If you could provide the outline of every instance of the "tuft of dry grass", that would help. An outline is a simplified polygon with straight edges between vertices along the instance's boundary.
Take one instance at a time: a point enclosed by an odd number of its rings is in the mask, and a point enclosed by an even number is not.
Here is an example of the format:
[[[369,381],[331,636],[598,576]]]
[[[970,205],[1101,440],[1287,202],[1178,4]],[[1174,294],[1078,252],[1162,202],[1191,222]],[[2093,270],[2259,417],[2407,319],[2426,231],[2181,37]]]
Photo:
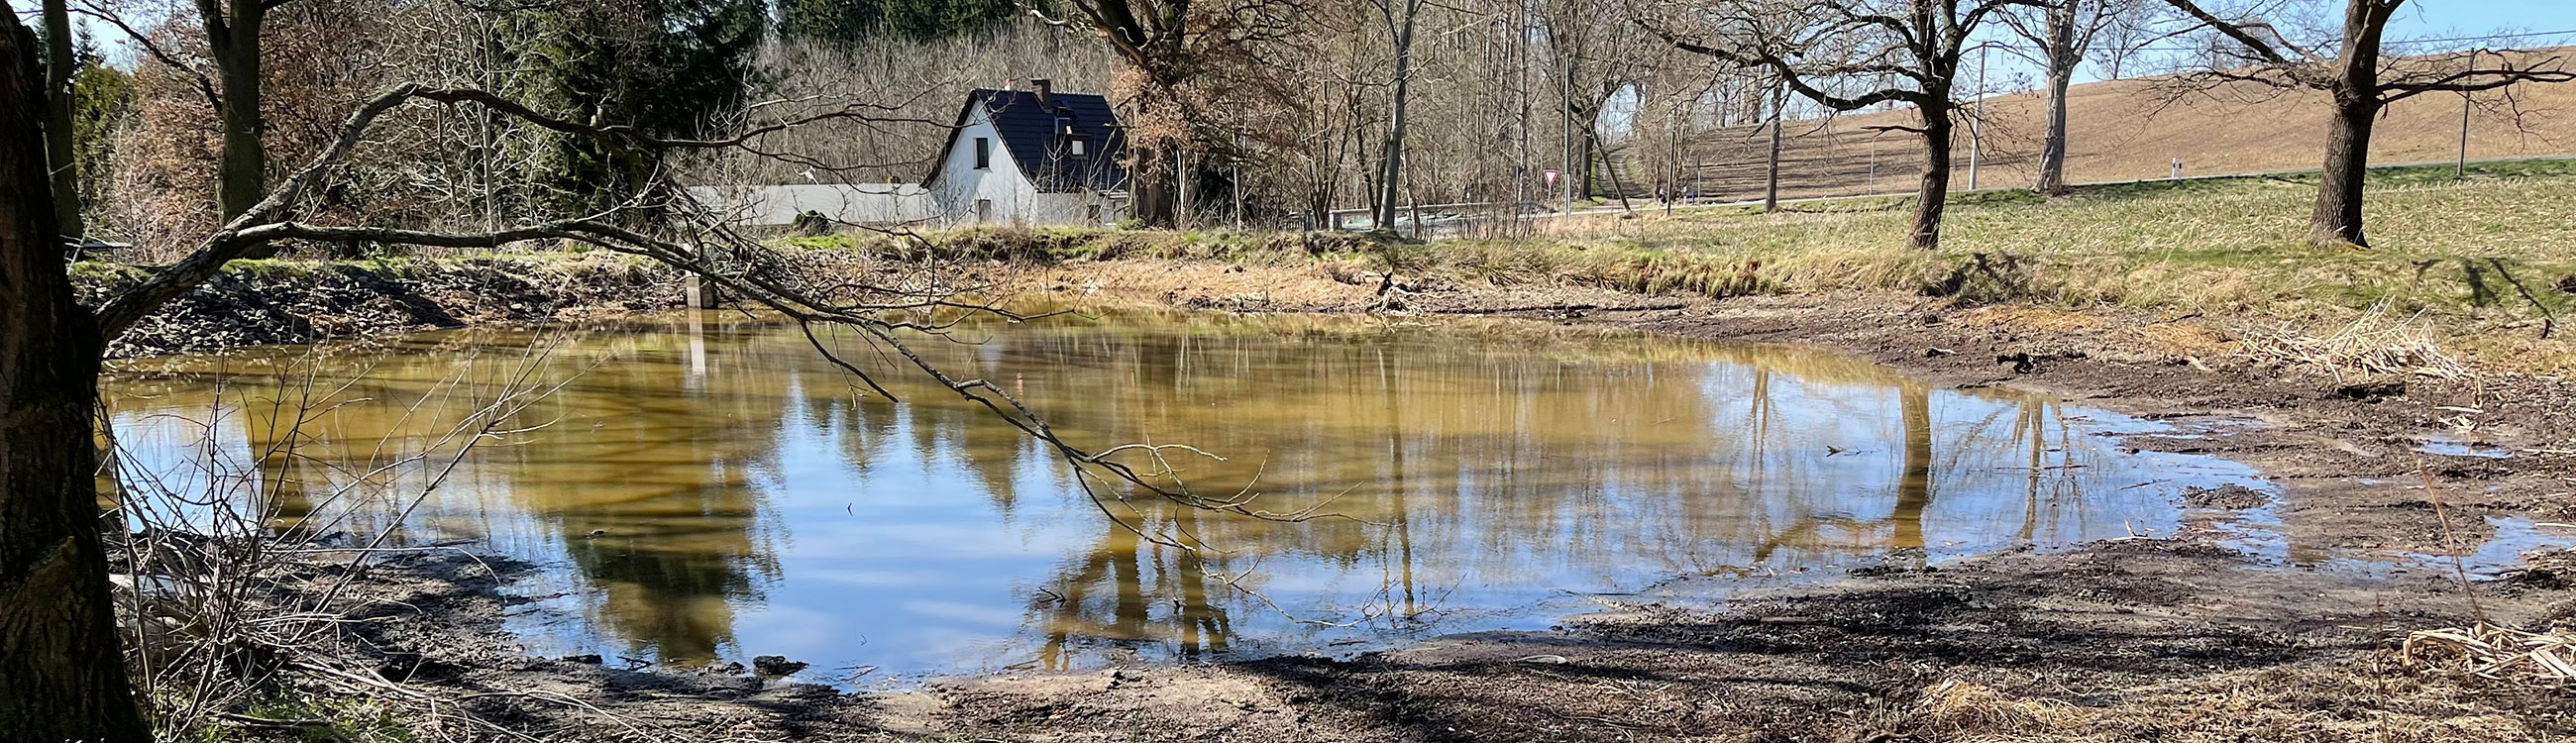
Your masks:
[[[2272,329],[2247,334],[2239,346],[2239,354],[2254,360],[2303,364],[2331,371],[2340,383],[2348,373],[2370,376],[2423,376],[2444,379],[2461,379],[2473,375],[2469,368],[2445,349],[2428,328],[2421,310],[2402,319],[2394,317],[2385,304],[2375,306],[2350,322],[2321,335],[2311,335],[2286,322]]]
[[[2470,627],[2424,630],[2411,633],[2400,650],[2410,665],[2430,670],[2449,670],[2491,680],[2536,682],[2556,685],[2576,680],[2576,636],[2563,632],[2528,632],[2482,623]]]

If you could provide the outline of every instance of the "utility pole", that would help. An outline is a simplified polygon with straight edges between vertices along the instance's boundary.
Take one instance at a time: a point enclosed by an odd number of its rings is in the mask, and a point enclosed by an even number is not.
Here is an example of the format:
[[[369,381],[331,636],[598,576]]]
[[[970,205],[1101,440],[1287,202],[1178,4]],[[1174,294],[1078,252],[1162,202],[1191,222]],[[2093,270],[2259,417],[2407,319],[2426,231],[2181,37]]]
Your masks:
[[[2464,89],[2461,93],[2462,103],[2462,111],[2460,119],[2460,133],[2458,151],[2458,158],[2455,171],[2455,180],[2465,180],[2465,167],[2468,157],[2469,138],[2472,107],[2472,94]],[[2472,49],[2467,60],[2466,69],[2474,71],[2476,60],[2479,54],[2478,50]]]

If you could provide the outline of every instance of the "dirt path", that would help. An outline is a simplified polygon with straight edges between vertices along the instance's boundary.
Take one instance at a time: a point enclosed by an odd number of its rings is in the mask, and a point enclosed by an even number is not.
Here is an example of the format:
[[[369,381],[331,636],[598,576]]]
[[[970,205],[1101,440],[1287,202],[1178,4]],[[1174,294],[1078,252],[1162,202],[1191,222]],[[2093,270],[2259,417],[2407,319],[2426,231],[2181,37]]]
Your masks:
[[[630,673],[582,661],[525,659],[497,628],[505,600],[434,576],[388,582],[374,598],[406,600],[425,612],[377,626],[374,644],[433,659],[453,671],[425,681],[470,690],[546,687],[582,697],[611,712],[687,730],[755,739],[1163,741],[1973,740],[2540,740],[2576,734],[2576,698],[2557,690],[2410,671],[2388,650],[2409,631],[2474,621],[2460,582],[2435,555],[2466,552],[2498,533],[2489,517],[2576,521],[2576,458],[2568,454],[2570,388],[2551,379],[2411,380],[2401,390],[2233,356],[2227,341],[2241,330],[2204,318],[2158,318],[2110,311],[1956,310],[1905,297],[1845,296],[1687,302],[1557,286],[1463,287],[1416,281],[1394,306],[1417,313],[1487,310],[1695,337],[1815,344],[1845,349],[1946,386],[2008,385],[2141,417],[2170,420],[2191,436],[2136,436],[2129,447],[2221,455],[2260,468],[2278,493],[2215,492],[2197,496],[2184,532],[1922,566],[1906,557],[1829,582],[1759,592],[1716,615],[1651,604],[1618,606],[1551,631],[1454,636],[1346,660],[1296,656],[1227,663],[954,679],[905,693],[846,695],[743,675]],[[1092,300],[1258,311],[1339,311],[1371,306],[1376,279],[1325,268],[1251,268],[1210,264],[1089,264],[1016,273],[1019,286]],[[2575,595],[2563,575],[2537,570],[2473,584],[2480,612],[2499,625],[2543,626]],[[616,738],[620,728],[535,702],[492,699],[485,712],[551,733]],[[2286,543],[2248,551],[2223,546],[2234,534],[2215,527],[2246,507],[2268,507]],[[2457,435],[2513,453],[2505,458],[2417,453],[2416,446],[2437,435]],[[423,571],[459,569],[424,557]]]

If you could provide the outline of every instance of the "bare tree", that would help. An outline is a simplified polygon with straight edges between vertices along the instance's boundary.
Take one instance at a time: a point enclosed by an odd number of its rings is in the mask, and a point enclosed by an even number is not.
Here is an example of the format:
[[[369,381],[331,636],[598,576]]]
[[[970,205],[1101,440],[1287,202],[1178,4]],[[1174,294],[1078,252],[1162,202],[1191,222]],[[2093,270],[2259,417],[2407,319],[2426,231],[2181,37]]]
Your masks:
[[[2048,195],[2062,195],[2070,189],[2064,174],[2068,148],[2068,97],[2076,69],[2085,60],[2099,34],[2135,12],[2136,0],[2044,0],[2030,13],[2037,15],[2036,24],[2022,14],[2008,14],[2004,17],[2015,33],[2036,44],[2044,72],[2047,97],[2046,123],[2035,190]]]
[[[1404,175],[1408,95],[1412,74],[1412,49],[1416,25],[1427,0],[1369,0],[1377,9],[1385,27],[1393,54],[1390,88],[1390,113],[1388,135],[1382,147],[1382,179],[1375,203],[1373,222],[1377,230],[1392,230],[1397,218]]]
[[[1746,66],[1767,68],[1797,94],[1833,110],[1853,111],[1891,102],[1914,107],[1918,124],[1884,126],[1921,137],[1926,161],[1917,195],[1909,244],[1922,249],[1937,249],[1949,183],[1957,105],[1952,96],[1961,61],[1980,25],[2009,7],[2034,5],[2038,0],[1679,0],[1659,14],[1641,19],[1652,32],[1681,49]],[[1836,92],[1852,83],[1861,85],[1857,92]]]
[[[2310,241],[2318,245],[2365,245],[2363,200],[2372,128],[2382,109],[2398,101],[2429,92],[2475,93],[2530,82],[2550,83],[2576,81],[2576,72],[2566,71],[2557,55],[2475,48],[2447,53],[2393,58],[2383,57],[2388,24],[2406,0],[2346,0],[2339,36],[2326,43],[2302,44],[2292,40],[2261,15],[2240,9],[2212,11],[2197,0],[2165,0],[2201,27],[2214,31],[2230,43],[2213,56],[2212,65],[2188,78],[2211,83],[2248,82],[2283,88],[2305,88],[2329,93],[2333,107],[2318,193],[2310,223]]]
[[[1255,56],[1262,43],[1291,35],[1301,24],[1305,9],[1293,0],[1221,0],[1209,4],[1188,0],[1070,0],[1070,11],[1057,17],[1030,3],[1030,13],[1050,24],[1088,30],[1114,50],[1134,76],[1121,92],[1132,112],[1127,123],[1131,170],[1136,176],[1136,213],[1149,224],[1168,227],[1178,222],[1190,151],[1229,146],[1230,133],[1206,124],[1219,116],[1209,111],[1221,98],[1276,93]]]

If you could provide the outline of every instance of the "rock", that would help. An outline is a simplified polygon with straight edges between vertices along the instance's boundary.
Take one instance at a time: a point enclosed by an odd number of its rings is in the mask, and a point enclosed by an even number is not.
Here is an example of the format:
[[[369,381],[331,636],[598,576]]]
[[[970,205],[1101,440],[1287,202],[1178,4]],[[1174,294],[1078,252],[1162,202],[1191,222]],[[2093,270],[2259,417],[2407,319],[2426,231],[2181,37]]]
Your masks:
[[[2184,503],[2193,508],[2223,510],[2244,510],[2259,507],[2269,502],[2269,497],[2263,493],[2239,484],[2230,483],[2214,488],[2186,487],[2182,493]]]
[[[766,676],[784,676],[793,674],[810,666],[806,663],[791,661],[781,655],[765,655],[754,657],[752,667],[758,674]]]
[[[564,656],[559,660],[575,663],[589,665],[598,665],[604,662],[602,656],[597,654],[580,654]]]

